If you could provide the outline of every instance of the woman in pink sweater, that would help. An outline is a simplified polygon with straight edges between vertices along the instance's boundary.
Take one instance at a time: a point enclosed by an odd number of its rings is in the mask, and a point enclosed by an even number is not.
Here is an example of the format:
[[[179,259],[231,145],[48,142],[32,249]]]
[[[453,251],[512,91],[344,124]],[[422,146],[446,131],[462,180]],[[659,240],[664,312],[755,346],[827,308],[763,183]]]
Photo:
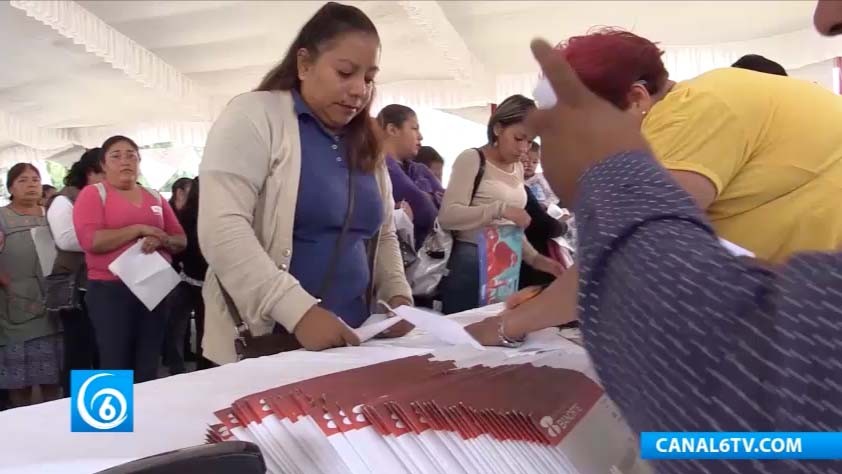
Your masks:
[[[108,268],[109,264],[140,239],[145,253],[159,252],[166,259],[171,260],[171,255],[181,251],[187,246],[184,232],[169,204],[155,191],[146,189],[137,184],[140,158],[137,145],[128,137],[116,136],[108,139],[102,146],[102,165],[105,176],[103,183],[104,193],[96,186],[86,186],[79,195],[74,208],[74,223],[80,245],[85,252],[89,281],[86,299],[92,323],[95,329],[101,368],[134,370],[136,383],[155,379],[166,326],[166,299],[151,312]]]

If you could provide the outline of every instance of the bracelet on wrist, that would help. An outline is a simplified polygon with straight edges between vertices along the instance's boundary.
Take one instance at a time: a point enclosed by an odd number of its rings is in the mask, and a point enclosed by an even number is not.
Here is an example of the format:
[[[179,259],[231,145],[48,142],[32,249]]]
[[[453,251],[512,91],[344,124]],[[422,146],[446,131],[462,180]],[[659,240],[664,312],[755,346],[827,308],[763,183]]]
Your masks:
[[[501,317],[499,321],[498,330],[498,335],[500,344],[505,347],[512,348],[516,348],[522,346],[525,340],[525,336],[518,339],[510,338],[505,334],[504,318]]]

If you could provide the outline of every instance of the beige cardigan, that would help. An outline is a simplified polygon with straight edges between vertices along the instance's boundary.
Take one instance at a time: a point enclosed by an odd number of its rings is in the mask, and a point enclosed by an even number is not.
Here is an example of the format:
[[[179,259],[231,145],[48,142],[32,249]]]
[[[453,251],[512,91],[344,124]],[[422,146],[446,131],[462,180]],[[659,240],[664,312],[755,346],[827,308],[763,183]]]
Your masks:
[[[268,334],[276,321],[292,332],[306,311],[318,302],[287,272],[292,256],[293,229],[300,174],[301,152],[298,122],[289,91],[248,92],[233,99],[215,122],[209,134],[200,169],[201,186],[198,228],[200,246],[209,266],[203,293],[205,304],[204,356],[218,364],[235,362],[235,326],[226,306],[216,278],[221,280],[253,335]],[[396,296],[411,298],[411,291],[405,276],[392,216],[394,204],[389,176],[383,164],[375,172],[383,203],[383,223],[379,234],[373,276],[377,297],[386,300]]]

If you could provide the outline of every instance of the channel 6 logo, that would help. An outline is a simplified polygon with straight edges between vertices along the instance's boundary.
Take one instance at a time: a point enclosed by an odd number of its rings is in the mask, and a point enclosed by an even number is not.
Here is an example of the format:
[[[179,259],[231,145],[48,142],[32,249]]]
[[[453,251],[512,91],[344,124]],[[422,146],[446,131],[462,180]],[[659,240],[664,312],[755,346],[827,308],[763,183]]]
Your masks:
[[[71,432],[133,432],[133,370],[72,370],[71,375]]]

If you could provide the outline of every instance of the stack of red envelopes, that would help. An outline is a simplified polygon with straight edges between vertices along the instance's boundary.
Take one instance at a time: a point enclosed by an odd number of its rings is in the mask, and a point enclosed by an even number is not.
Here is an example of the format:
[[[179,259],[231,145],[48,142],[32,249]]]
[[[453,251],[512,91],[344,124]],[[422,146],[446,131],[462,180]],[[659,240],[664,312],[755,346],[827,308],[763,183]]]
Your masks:
[[[237,439],[257,443],[264,455],[269,471],[275,473],[458,473],[630,473],[636,459],[635,441],[599,385],[580,372],[552,366],[560,354],[518,356],[501,361],[493,355],[474,357],[467,367],[465,361],[439,360],[431,354],[403,358],[318,377],[250,395],[215,413],[221,423],[211,427],[208,434],[209,443]]]

